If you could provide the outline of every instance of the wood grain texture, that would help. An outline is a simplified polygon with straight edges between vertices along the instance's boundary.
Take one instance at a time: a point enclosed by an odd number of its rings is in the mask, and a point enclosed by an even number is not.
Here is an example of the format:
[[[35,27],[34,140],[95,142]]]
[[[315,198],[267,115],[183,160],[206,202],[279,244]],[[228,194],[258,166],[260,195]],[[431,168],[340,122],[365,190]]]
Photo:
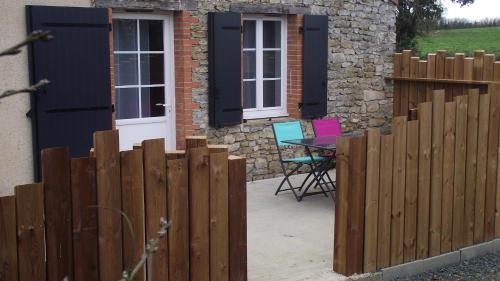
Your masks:
[[[350,168],[349,166],[350,175],[349,175],[351,184],[349,188],[349,193],[348,197],[349,203],[348,230],[347,248],[349,252],[347,256],[347,272],[349,276],[355,273],[362,273],[363,271],[364,227],[364,214],[366,186],[366,136],[360,136],[351,138],[350,151]]]
[[[439,79],[443,79],[445,75],[445,63],[447,55],[447,51],[445,50],[438,50],[436,53],[436,78]]]
[[[485,52],[483,51],[475,51],[473,57],[474,55],[473,74],[473,80],[483,80],[483,74],[484,56]]]
[[[436,65],[437,55],[435,54],[428,54],[427,61],[427,78],[432,79],[438,78],[436,76]],[[432,99],[434,89],[434,85],[433,83],[429,83],[425,86],[427,86],[426,93],[426,98],[425,100],[429,102],[433,100]]]
[[[93,207],[97,205],[96,172],[96,165],[95,158],[89,157],[84,157],[80,158],[75,158],[71,159],[71,182],[72,204],[73,242],[74,269],[74,281],[98,280],[99,276],[98,265],[98,249],[97,208]]]
[[[222,149],[222,152],[218,152],[210,153],[210,280],[229,281],[229,259],[229,223],[228,172],[228,154],[227,150]]]
[[[94,143],[96,162],[97,194],[98,216],[99,248],[99,278],[102,281],[120,280],[123,268],[122,255],[122,232],[121,217],[109,209],[116,209],[121,210],[120,156],[119,151],[118,131],[115,130],[111,131],[94,132]]]
[[[349,173],[350,151],[350,138],[346,137],[337,138],[336,147],[337,168],[336,171],[336,188],[335,221],[334,244],[334,251],[333,270],[341,274],[346,274],[347,270],[347,234],[348,236],[347,227],[348,211],[349,203],[348,199],[350,183]]]
[[[143,153],[142,148],[137,148],[131,151],[125,151],[121,152],[121,175],[122,201],[123,211],[129,219],[131,224],[131,229],[128,228],[127,220],[123,219],[122,224],[124,228],[123,237],[123,259],[125,268],[132,268],[140,259],[145,249],[145,221],[144,192],[143,157]],[[146,280],[146,273],[143,268],[137,274],[135,279],[141,281]]]
[[[189,200],[188,187],[189,189],[188,164],[187,159],[183,159],[167,160],[167,167],[168,201],[168,220],[172,222],[172,226],[169,230],[169,279],[177,281],[189,281]]]
[[[367,151],[366,186],[365,221],[364,246],[364,272],[375,272],[377,269],[377,245],[378,225],[379,197],[380,169],[380,130],[377,128],[369,128],[367,136]]]
[[[418,186],[418,199],[417,208],[418,212],[417,219],[417,248],[416,259],[422,259],[428,257],[429,237],[430,191],[431,181],[431,162],[432,140],[432,102],[420,103],[418,108],[419,122],[419,163]]]
[[[382,135],[381,138],[380,174],[380,180],[379,207],[378,218],[379,224],[378,228],[377,257],[377,267],[378,269],[390,266],[390,248],[391,226],[391,214],[392,192],[393,166],[393,162],[394,140],[393,135]]]
[[[5,197],[0,197],[0,248],[2,249],[0,252],[0,281],[14,281],[18,280],[18,265],[16,229],[16,200],[15,196],[7,196]]]
[[[486,191],[488,148],[489,122],[490,108],[490,94],[481,94],[479,98],[479,116],[478,141],[477,164],[476,182],[475,201],[474,235],[474,243],[479,243],[484,241],[484,218]]]
[[[418,98],[417,83],[413,82],[409,83],[409,101],[408,99],[409,104],[408,106],[409,110],[411,110],[417,107],[418,102]],[[420,58],[418,57],[411,57],[410,62],[410,78],[416,78],[418,77],[419,69],[419,64]]]
[[[494,71],[495,55],[493,54],[487,54],[485,55],[484,56],[483,67],[483,71],[482,80],[487,81],[493,81],[494,79]]]
[[[402,80],[401,85],[401,94],[400,92],[401,99],[400,116],[407,116],[409,111],[409,91],[410,83]],[[404,50],[402,54],[401,71],[401,76],[404,77],[409,78],[410,76],[410,63],[412,52],[411,50]]]
[[[494,70],[493,81],[500,82],[500,61],[496,61],[498,62],[495,62],[494,66]]]
[[[476,181],[477,165],[478,133],[479,101],[479,89],[472,89],[468,91],[467,129],[467,145],[466,168],[465,193],[465,209],[464,234],[465,236],[464,241],[464,245],[468,246],[473,244],[474,240],[474,227],[475,205]]]
[[[419,63],[419,71],[417,77],[418,78],[427,78],[427,61],[423,60],[422,59]],[[418,103],[421,103],[426,101],[426,86],[423,84],[419,83],[418,86]]]
[[[407,122],[406,117],[395,117],[393,121],[394,149],[393,174],[392,199],[392,208],[391,213],[392,217],[391,226],[391,264],[392,266],[403,263],[404,258],[403,254],[404,234],[404,219],[405,195],[406,173],[406,153],[407,131]]]
[[[209,280],[210,276],[209,265],[210,267],[209,226],[209,184],[210,180],[209,171],[209,157],[208,148],[204,147],[188,149],[189,161],[189,171],[190,227],[190,280],[197,281]]]
[[[39,183],[17,186],[15,188],[16,205],[17,219],[17,225],[19,281],[46,280],[45,245],[44,204],[44,198],[43,185]]]
[[[46,227],[46,238],[47,280],[59,281],[67,277],[73,279],[73,265],[72,224],[71,220],[72,212],[71,207],[70,166],[69,152],[68,148],[61,147],[59,148],[51,148],[42,150],[41,155],[41,171],[44,188],[45,211]]]
[[[456,53],[455,55],[453,79],[460,80],[464,80],[464,74],[465,70],[464,66],[465,54],[461,53]],[[453,97],[458,96],[464,94],[464,86],[460,85],[454,85],[453,90]]]
[[[229,156],[228,161],[228,172],[229,176],[228,180],[229,192],[229,271],[230,276],[228,280],[235,281],[248,281],[247,268],[247,212],[246,181],[246,159],[241,157]]]
[[[498,153],[499,136],[500,112],[500,84],[496,83],[497,84],[490,84],[488,91],[490,95],[490,101],[488,147],[487,177],[486,184],[485,217],[485,229],[484,236],[485,240],[490,240],[494,238],[495,230],[496,195],[497,177]]]
[[[167,195],[166,162],[164,154],[165,143],[165,139],[154,139],[150,140],[146,140],[142,142],[144,167],[144,181],[145,203],[146,217],[145,222],[146,240],[156,237],[158,231],[160,226],[160,222],[161,218],[165,219],[168,217],[167,210]],[[155,280],[168,280],[168,239],[162,239],[159,245],[159,249],[155,254],[148,262],[148,279]]]
[[[418,119],[413,121],[409,121],[407,125],[407,140],[406,163],[406,181],[405,196],[404,219],[404,261],[409,262],[415,260],[416,256],[416,245],[417,223],[417,211],[418,189],[418,172],[419,150],[419,123]]]
[[[443,184],[442,207],[442,215],[441,248],[441,252],[444,253],[451,251],[452,246],[453,220],[453,203],[454,181],[454,176],[455,168],[454,170],[455,158],[455,142],[456,120],[456,102],[447,102],[445,105],[445,119],[444,130],[443,153],[443,161],[448,164],[443,165]]]
[[[454,78],[455,58],[453,57],[447,57],[446,59],[445,57],[445,62],[444,79],[448,79],[453,80]],[[452,101],[453,97],[453,93],[454,89],[453,85],[446,85],[445,90],[445,101]]]
[[[433,115],[432,138],[432,151],[431,174],[431,185],[430,208],[429,241],[429,256],[434,256],[440,254],[441,228],[442,185],[443,183],[443,148],[444,126],[444,114],[445,94],[443,90],[435,90],[433,96]]]
[[[399,116],[401,111],[401,82],[399,81],[395,81],[394,84],[394,90],[393,98],[394,96],[393,109],[393,116]],[[401,77],[401,69],[402,57],[402,53],[396,53],[394,56],[394,65],[393,70],[394,68],[394,74],[393,72],[394,77]]]
[[[474,58],[465,58],[464,61],[464,80],[473,80],[474,78]]]

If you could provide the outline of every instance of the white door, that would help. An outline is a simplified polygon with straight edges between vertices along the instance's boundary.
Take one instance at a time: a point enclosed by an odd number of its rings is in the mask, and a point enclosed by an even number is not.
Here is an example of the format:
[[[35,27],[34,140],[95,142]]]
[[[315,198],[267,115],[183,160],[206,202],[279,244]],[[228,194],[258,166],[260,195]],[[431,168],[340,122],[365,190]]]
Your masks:
[[[175,122],[173,64],[173,30],[171,16],[164,15],[113,14],[113,31],[115,87],[116,97],[115,103],[116,117],[116,127],[119,131],[120,141],[120,150],[130,150],[134,144],[146,139],[161,138],[166,138],[166,148],[175,149]]]

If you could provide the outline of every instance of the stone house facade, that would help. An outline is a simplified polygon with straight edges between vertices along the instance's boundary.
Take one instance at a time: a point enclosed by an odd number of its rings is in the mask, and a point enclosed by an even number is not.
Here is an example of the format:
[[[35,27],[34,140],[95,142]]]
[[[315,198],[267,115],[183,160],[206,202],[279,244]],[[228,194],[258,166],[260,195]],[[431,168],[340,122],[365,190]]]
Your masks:
[[[392,88],[383,78],[392,74],[392,57],[395,47],[395,27],[397,4],[394,0],[123,0],[80,0],[67,2],[67,6],[110,8],[110,22],[113,26],[108,50],[110,57],[111,100],[116,110],[112,117],[112,127],[120,129],[120,141],[124,140],[124,149],[143,138],[163,137],[167,138],[167,149],[182,149],[184,137],[190,135],[207,135],[210,143],[227,144],[231,153],[246,156],[248,181],[277,176],[281,174],[271,123],[289,120],[302,120],[305,134],[311,136],[312,130],[309,118],[304,118],[301,105],[308,91],[304,90],[304,20],[309,15],[325,16],[327,31],[326,98],[320,102],[327,109],[321,116],[339,117],[345,133],[367,128],[387,126],[392,113]],[[241,121],[236,124],[215,127],[210,124],[210,83],[210,28],[209,13],[238,15],[241,20],[241,51],[239,80],[242,108]],[[15,149],[6,149],[5,153],[21,175],[13,177],[7,166],[0,170],[0,178],[10,178],[0,183],[0,193],[9,193],[9,187],[31,181],[35,168],[28,163],[38,152],[32,149],[29,140],[20,144],[3,134],[0,140],[9,146],[10,141]],[[29,99],[19,97],[6,102],[8,106],[29,108]],[[36,140],[30,131],[23,128],[23,135],[15,138]],[[37,5],[55,5],[52,0],[29,3]],[[135,94],[135,107],[130,107],[130,96],[126,92]],[[30,126],[29,120],[19,120],[23,127]],[[271,103],[273,110],[267,111],[265,103]],[[141,36],[149,36],[146,43],[140,40]],[[55,1],[60,6],[65,6],[64,1]],[[18,63],[27,64],[24,56]],[[16,11],[25,8],[16,4]],[[163,75],[156,75],[158,68]],[[1,86],[10,87],[7,82]]]

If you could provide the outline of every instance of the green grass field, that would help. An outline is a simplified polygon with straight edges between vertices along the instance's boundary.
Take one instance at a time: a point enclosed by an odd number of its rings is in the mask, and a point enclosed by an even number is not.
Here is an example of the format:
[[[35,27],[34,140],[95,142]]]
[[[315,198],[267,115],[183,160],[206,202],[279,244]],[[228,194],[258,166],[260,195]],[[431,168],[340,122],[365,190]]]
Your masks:
[[[447,50],[450,54],[459,53],[464,53],[467,55],[471,55],[476,50],[484,50],[488,53],[493,53],[500,59],[500,27],[486,27],[484,28],[474,28],[464,29],[442,30],[434,31],[426,36],[417,38],[417,47],[420,51],[420,55],[424,57],[429,53],[433,53],[439,50]]]

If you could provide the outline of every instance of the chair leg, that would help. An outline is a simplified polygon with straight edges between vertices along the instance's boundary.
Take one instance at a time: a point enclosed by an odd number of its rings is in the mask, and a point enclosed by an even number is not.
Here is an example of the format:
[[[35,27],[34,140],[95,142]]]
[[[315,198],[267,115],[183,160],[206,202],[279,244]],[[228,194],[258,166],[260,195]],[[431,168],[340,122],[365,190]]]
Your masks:
[[[295,188],[294,188],[292,184],[289,179],[289,177],[295,173],[302,165],[298,165],[288,173],[287,174],[286,169],[283,163],[281,163],[282,168],[285,178],[283,179],[275,193],[276,196],[279,192],[284,191],[291,190],[293,193],[297,201],[299,201],[299,197],[295,190],[296,189],[300,189],[299,190],[303,187]],[[289,189],[280,190],[285,182],[287,182],[289,186]]]

